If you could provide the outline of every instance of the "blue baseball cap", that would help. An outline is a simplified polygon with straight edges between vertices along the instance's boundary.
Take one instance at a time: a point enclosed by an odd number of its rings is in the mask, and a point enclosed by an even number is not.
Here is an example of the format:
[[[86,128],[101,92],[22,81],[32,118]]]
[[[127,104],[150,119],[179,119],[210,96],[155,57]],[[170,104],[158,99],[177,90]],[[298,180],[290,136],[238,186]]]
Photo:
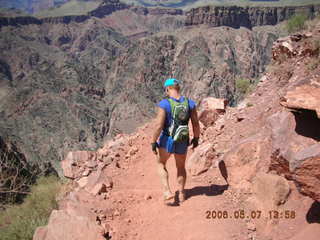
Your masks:
[[[171,79],[167,79],[164,84],[164,87],[166,87],[180,84],[180,81],[174,78],[169,78]]]

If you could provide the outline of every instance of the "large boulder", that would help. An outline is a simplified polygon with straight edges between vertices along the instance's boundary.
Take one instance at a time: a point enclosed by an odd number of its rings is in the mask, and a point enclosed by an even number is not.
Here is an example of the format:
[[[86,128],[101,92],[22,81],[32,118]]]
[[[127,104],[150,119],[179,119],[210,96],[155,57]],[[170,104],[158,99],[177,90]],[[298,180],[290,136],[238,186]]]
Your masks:
[[[286,37],[278,39],[273,45],[272,49],[273,59],[278,62],[281,63],[283,62],[288,58],[307,56],[314,56],[318,54],[319,50],[314,44],[310,44],[310,42],[305,40],[306,39],[312,37],[312,33],[298,33],[293,35]]]
[[[89,217],[73,215],[69,215],[66,211],[62,210],[53,210],[50,216],[48,225],[45,227],[41,227],[37,229],[33,237],[33,240],[54,240],[69,239],[86,240],[90,239],[101,240],[105,240],[104,234],[104,230],[101,226],[97,225],[95,221],[92,221]]]
[[[192,175],[198,175],[208,170],[212,164],[213,163],[214,155],[215,157],[213,146],[211,143],[206,143],[198,146],[186,161],[186,167],[189,172]]]
[[[314,110],[317,114],[318,118],[320,118],[320,88],[316,86],[307,84],[296,87],[294,90],[292,90],[287,92],[283,99],[282,98],[281,105],[282,105],[288,108],[297,109],[301,109]]]
[[[203,124],[206,127],[213,125],[220,115],[225,113],[225,109],[228,102],[224,99],[220,99],[212,97],[208,97],[208,98],[203,99],[201,103],[200,104],[199,115],[199,119]]]
[[[315,200],[320,201],[320,144],[316,144],[295,154],[294,159],[295,159],[294,164],[292,164],[293,179],[297,185],[298,189],[301,193],[310,197]]]
[[[320,168],[320,147],[319,143],[320,137],[320,130],[319,126],[320,122],[320,88],[315,84],[305,82],[301,85],[295,86],[288,90],[281,100],[280,104],[293,112],[285,111],[275,114],[268,119],[272,131],[273,147],[273,151],[270,170],[274,170],[288,179],[293,180],[302,194],[307,195],[313,199],[319,201],[320,199],[320,187],[319,189],[320,178],[319,174]]]
[[[305,122],[303,126],[298,126],[299,122],[297,122],[297,119],[303,119],[304,115],[295,116],[296,113],[292,113],[288,111],[283,111],[274,114],[267,119],[268,123],[271,130],[272,150],[272,157],[270,166],[270,170],[276,170],[280,174],[285,176],[290,179],[291,176],[290,169],[292,169],[295,164],[295,154],[315,144],[316,142],[315,140],[309,137],[303,136],[306,135],[298,131],[300,128],[304,128],[304,132],[309,126],[307,126],[311,123]]]
[[[113,182],[111,178],[112,177],[107,176],[106,171],[103,170],[105,169],[97,169],[99,170],[93,172],[87,177],[85,176],[81,178],[77,181],[79,187],[84,189],[88,192],[96,196],[109,190],[113,187]]]
[[[265,210],[272,210],[277,206],[285,203],[289,195],[290,191],[290,187],[288,181],[283,177],[277,175],[264,173],[258,173],[253,181],[253,193],[256,198],[259,202],[259,203],[265,207]]]
[[[74,179],[82,175],[83,170],[81,166],[87,165],[92,167],[95,163],[97,159],[97,153],[92,151],[72,151],[74,152],[69,152],[66,157],[61,163],[61,164],[63,171],[65,177],[69,178]]]
[[[260,136],[253,136],[243,140],[233,147],[224,155],[223,159],[226,165],[229,175],[229,181],[230,185],[237,186],[243,181],[251,182],[255,176],[258,170],[261,171],[267,171],[264,166],[265,165],[264,160],[268,159],[269,153],[269,139],[266,139]]]

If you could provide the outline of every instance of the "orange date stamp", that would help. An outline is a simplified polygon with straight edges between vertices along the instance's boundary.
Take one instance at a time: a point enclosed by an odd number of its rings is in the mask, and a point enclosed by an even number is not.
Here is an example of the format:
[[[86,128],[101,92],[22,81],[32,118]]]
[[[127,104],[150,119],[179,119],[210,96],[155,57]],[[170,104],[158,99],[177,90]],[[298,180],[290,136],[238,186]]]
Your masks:
[[[270,219],[295,219],[296,217],[296,212],[293,210],[270,210],[265,212],[258,210],[254,210],[246,211],[242,209],[238,210],[231,211],[225,210],[209,210],[205,211],[206,220],[207,219],[214,219],[212,220],[219,219],[258,219],[262,217],[266,217]]]

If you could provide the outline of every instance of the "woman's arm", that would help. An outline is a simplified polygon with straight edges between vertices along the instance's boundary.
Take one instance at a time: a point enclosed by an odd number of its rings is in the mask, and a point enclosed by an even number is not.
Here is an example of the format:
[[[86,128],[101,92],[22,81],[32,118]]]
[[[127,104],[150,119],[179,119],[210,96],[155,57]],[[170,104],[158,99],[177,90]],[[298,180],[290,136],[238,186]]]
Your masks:
[[[197,110],[196,107],[194,107],[191,112],[191,119],[193,131],[194,138],[199,138],[200,134],[200,126],[198,118]]]
[[[152,143],[155,143],[160,135],[161,132],[163,128],[165,120],[166,114],[165,110],[159,107],[158,109],[158,113],[156,118],[156,122],[152,139]]]

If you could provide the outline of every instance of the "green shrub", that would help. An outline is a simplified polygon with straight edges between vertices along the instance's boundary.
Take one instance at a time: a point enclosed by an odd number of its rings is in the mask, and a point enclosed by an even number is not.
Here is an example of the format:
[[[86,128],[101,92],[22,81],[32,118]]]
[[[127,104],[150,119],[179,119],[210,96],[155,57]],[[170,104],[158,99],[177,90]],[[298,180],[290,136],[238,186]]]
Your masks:
[[[236,88],[237,92],[241,95],[246,95],[244,94],[248,93],[250,86],[250,80],[241,78],[236,80]]]
[[[27,196],[22,204],[18,205],[14,205],[6,206],[6,209],[0,213],[0,232],[1,240],[32,240],[35,229],[39,226],[46,225],[50,214],[52,210],[57,208],[56,196],[59,191],[61,184],[58,178],[54,176],[47,177],[40,177],[35,185],[31,189],[31,193]]]
[[[320,64],[319,59],[316,58],[311,60],[310,61],[307,66],[309,71],[313,71],[317,69],[319,65]]]
[[[307,19],[308,18],[304,15],[294,15],[288,20],[287,25],[287,29],[289,33],[291,33],[302,30],[305,28],[305,23]]]
[[[247,103],[246,106],[248,107],[252,107],[254,105],[251,103]]]

